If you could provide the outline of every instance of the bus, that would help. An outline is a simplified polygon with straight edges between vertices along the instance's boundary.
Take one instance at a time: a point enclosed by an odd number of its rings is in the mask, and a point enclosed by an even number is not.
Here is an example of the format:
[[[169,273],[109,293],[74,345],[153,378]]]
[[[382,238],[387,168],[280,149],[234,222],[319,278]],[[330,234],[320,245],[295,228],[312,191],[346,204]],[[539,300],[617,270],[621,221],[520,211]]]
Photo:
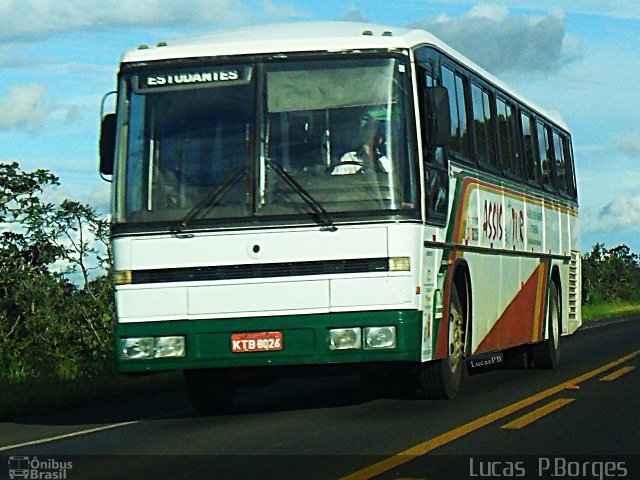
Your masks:
[[[26,456],[10,456],[8,459],[9,476],[10,480],[14,480],[16,478],[21,478],[28,479],[31,471],[30,466],[30,457]]]
[[[469,359],[498,351],[520,367],[556,368],[561,336],[571,334],[581,325],[580,257],[577,190],[571,135],[561,118],[534,105],[428,32],[351,22],[305,22],[251,27],[143,46],[125,53],[118,71],[116,111],[102,116],[99,172],[112,183],[112,247],[117,318],[113,335],[118,369],[125,374],[182,370],[194,409],[201,413],[228,412],[237,390],[289,372],[354,369],[384,387],[395,378],[405,378],[422,398],[454,398]]]

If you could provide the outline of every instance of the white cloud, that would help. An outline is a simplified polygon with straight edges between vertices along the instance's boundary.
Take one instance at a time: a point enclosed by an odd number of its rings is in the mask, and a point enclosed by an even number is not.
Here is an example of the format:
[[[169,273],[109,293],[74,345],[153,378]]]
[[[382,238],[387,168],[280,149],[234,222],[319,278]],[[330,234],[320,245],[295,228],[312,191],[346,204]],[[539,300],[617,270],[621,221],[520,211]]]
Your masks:
[[[92,189],[85,201],[100,214],[107,214],[110,210],[110,206],[111,184],[104,182]]]
[[[526,9],[534,11],[547,11],[558,8],[568,13],[578,13],[582,14],[603,16],[615,18],[640,19],[640,3],[636,0],[501,0],[500,4],[510,8],[517,8]],[[438,0],[438,4],[449,5],[470,5],[478,2],[471,0]],[[405,8],[423,5],[425,0],[403,0],[402,2]]]
[[[63,2],[55,0],[7,0],[0,5],[0,37],[11,38],[30,37],[62,31],[111,25],[168,25],[188,21],[202,22],[215,20],[228,21],[245,11],[240,1],[229,0],[185,0],[181,2],[170,2],[158,0],[107,0],[88,4],[83,0],[67,0]]]
[[[29,85],[10,86],[7,93],[4,97],[0,97],[0,111],[4,113],[0,117],[0,131],[16,128],[25,128],[30,131],[36,131],[41,129],[52,110],[51,106],[44,100],[46,90],[45,86],[38,84],[27,84]]]
[[[615,147],[622,153],[628,156],[636,158],[640,158],[640,131],[638,131],[622,136],[614,137],[613,142]]]
[[[46,97],[47,87],[41,84],[31,83],[31,84],[10,86],[4,96],[0,96],[0,131],[7,130],[22,129],[33,133],[41,131],[50,119],[62,120],[69,123],[78,117],[75,106],[48,101]]]
[[[480,18],[492,20],[500,22],[506,20],[508,16],[509,10],[505,5],[485,4],[484,3],[475,6],[468,12],[467,17],[473,19],[473,18],[480,19]]]
[[[295,16],[305,16],[304,12],[295,7],[271,0],[262,0],[258,9],[248,7],[245,0],[184,0],[180,1],[154,0],[106,0],[88,3],[84,0],[0,0],[0,39],[31,39],[49,34],[90,28],[126,26],[136,25],[143,26],[200,25],[209,23],[217,25],[236,24],[267,19]]]
[[[640,224],[640,194],[625,198],[618,198],[610,202],[595,215],[587,215],[583,227],[585,231],[592,232],[614,232],[622,230],[637,229]]]
[[[426,18],[417,22],[411,26],[430,31],[471,59],[493,73],[532,71],[548,72],[557,70],[564,65],[580,57],[580,49],[577,41],[567,36],[564,17],[558,9],[544,16],[530,16],[511,14],[505,5],[479,4],[461,17],[440,16],[436,18]]]

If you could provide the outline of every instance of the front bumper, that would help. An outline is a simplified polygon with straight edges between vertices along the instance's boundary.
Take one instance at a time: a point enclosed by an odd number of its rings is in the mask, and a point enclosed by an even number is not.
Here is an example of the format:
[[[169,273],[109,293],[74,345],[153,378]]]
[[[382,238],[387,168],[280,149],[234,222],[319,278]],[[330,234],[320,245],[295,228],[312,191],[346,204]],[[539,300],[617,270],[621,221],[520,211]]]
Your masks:
[[[120,372],[145,372],[213,368],[302,365],[345,364],[367,362],[383,362],[420,361],[420,353],[422,322],[422,312],[414,310],[392,310],[283,316],[205,320],[155,321],[116,324],[114,335],[117,366]],[[186,355],[181,358],[166,358],[146,360],[123,360],[119,358],[118,346],[121,338],[182,335],[186,337]],[[329,328],[377,327],[396,326],[397,339],[395,348],[344,350],[329,350]],[[265,332],[281,331],[284,345],[283,350],[239,353],[231,351],[231,334],[238,333]]]

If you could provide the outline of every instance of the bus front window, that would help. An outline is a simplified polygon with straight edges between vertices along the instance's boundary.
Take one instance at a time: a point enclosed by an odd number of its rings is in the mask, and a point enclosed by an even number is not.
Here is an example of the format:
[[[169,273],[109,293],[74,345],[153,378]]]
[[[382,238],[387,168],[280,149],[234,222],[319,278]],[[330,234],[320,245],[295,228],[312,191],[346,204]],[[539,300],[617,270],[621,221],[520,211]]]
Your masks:
[[[235,225],[276,222],[313,223],[316,210],[325,210],[337,220],[401,214],[415,218],[419,213],[413,137],[407,121],[412,116],[408,65],[395,58],[346,58],[335,60],[265,62],[238,67],[184,68],[155,73],[136,73],[124,77],[128,87],[126,107],[126,154],[118,172],[125,177],[120,184],[124,193],[118,204],[125,208],[115,216],[131,224],[154,222],[161,224],[214,226],[231,223]]]
[[[352,212],[397,211],[416,208],[415,172],[409,158],[409,150],[405,88],[408,69],[396,59],[373,60],[286,63],[270,67],[266,75],[267,116],[266,123],[265,171],[259,204],[263,214],[285,214],[306,209],[304,202],[286,183],[269,171],[269,161],[278,163],[319,203],[330,212],[340,214]]]
[[[126,162],[126,219],[132,222],[167,221],[179,219],[209,197],[217,189],[224,190],[200,213],[210,218],[241,217],[249,214],[248,189],[246,181],[237,174],[250,168],[250,127],[254,120],[254,88],[247,82],[239,83],[228,85],[223,84],[197,88],[191,85],[155,90],[151,88],[130,94],[128,154]],[[173,80],[192,79],[195,74],[185,73],[159,77]]]

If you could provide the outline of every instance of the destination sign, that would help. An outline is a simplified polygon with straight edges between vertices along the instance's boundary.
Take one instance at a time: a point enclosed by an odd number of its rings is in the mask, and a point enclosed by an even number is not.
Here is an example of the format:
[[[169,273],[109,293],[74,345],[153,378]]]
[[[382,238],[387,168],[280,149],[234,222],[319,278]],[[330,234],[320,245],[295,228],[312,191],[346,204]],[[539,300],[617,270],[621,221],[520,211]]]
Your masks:
[[[192,88],[230,84],[245,83],[250,80],[251,72],[251,67],[231,67],[223,69],[206,68],[171,72],[151,73],[137,76],[137,86],[139,90],[151,90],[183,88]]]

